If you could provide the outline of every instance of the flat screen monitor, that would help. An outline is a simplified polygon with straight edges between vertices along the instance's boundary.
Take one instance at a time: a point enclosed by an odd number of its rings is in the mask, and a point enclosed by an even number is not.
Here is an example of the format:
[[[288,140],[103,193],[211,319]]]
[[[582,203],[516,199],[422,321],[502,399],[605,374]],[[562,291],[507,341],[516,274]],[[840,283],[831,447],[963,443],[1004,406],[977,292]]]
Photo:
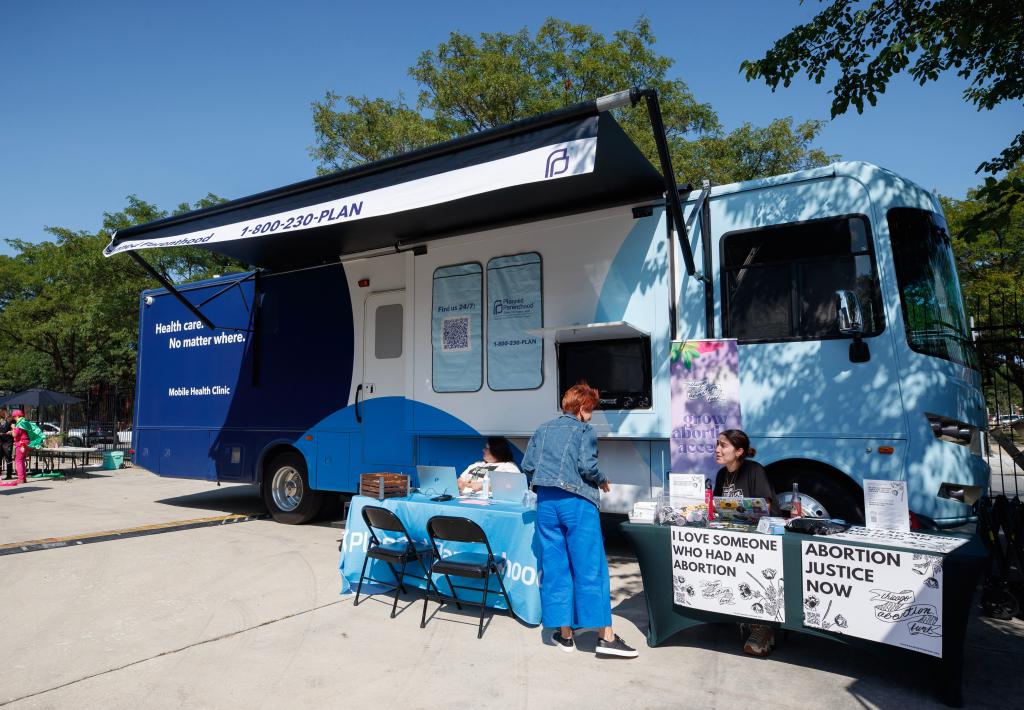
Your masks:
[[[561,343],[558,347],[560,393],[582,380],[600,391],[602,409],[645,409],[651,407],[651,360],[650,339],[646,337]]]

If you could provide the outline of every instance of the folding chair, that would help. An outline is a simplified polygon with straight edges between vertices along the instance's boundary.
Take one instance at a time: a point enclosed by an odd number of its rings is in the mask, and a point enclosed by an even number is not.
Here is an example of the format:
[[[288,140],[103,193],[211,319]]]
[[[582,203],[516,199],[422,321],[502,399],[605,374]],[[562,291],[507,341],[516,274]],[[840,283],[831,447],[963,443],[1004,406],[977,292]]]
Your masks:
[[[485,532],[477,523],[467,518],[448,516],[434,516],[427,522],[427,530],[433,550],[434,560],[429,574],[440,574],[444,576],[451,590],[451,596],[445,595],[435,586],[436,594],[431,594],[429,588],[424,598],[424,604],[421,620],[421,628],[425,627],[428,600],[433,599],[443,605],[453,601],[461,611],[461,604],[479,605],[481,609],[478,630],[478,639],[482,638],[484,615],[487,603],[488,594],[500,591],[490,589],[489,581],[492,574],[497,577],[501,594],[504,598],[509,614],[513,614],[513,607],[503,583],[502,576],[506,561],[495,557]],[[458,552],[448,557],[442,558],[437,544],[437,540],[483,545],[487,552]],[[451,581],[451,576],[483,579],[483,588],[456,585]],[[482,601],[476,602],[457,596],[456,589],[482,592]]]
[[[390,617],[395,618],[399,593],[407,593],[403,583],[407,563],[412,559],[416,559],[425,576],[412,575],[408,576],[426,581],[428,595],[433,585],[428,569],[422,558],[432,556],[431,547],[425,543],[418,543],[412,540],[402,522],[391,510],[378,506],[364,506],[360,512],[369,531],[371,540],[362,567],[353,606],[358,606],[362,586],[364,579],[394,588],[394,599]],[[395,577],[395,583],[385,582],[366,575],[367,564],[371,558],[385,562]],[[398,533],[403,536],[405,540],[384,544],[377,535],[377,530]],[[402,565],[398,571],[394,566],[398,564]]]

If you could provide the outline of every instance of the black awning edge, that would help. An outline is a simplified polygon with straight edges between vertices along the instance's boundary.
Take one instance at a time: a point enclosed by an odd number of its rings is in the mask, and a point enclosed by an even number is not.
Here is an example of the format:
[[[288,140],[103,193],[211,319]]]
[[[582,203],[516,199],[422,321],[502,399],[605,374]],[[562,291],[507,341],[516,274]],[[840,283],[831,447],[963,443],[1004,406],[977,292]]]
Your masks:
[[[362,166],[115,232],[104,255],[150,248],[195,245],[265,268],[291,268],[336,262],[342,255],[400,245],[421,238],[426,241],[469,231],[667,196],[670,226],[680,233],[688,273],[694,272],[656,94],[650,90],[632,89]],[[607,111],[645,100],[663,170],[656,170]]]
[[[115,236],[127,239],[156,228],[169,226],[192,220],[198,217],[216,214],[307,191],[311,189],[349,181],[356,178],[374,174],[438,156],[452,153],[506,137],[537,130],[547,126],[589,116],[621,106],[629,100],[632,89],[592,100],[456,138],[378,161],[335,172],[186,213],[171,216],[118,231]]]

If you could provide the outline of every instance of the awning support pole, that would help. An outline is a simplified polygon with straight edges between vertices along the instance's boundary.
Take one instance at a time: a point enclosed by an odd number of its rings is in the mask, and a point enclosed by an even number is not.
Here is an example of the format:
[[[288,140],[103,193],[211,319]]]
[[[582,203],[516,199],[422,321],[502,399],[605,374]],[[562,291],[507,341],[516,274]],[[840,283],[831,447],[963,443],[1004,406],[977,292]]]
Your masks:
[[[635,106],[641,99],[645,100],[658,154],[664,182],[668,216],[670,275],[670,302],[669,306],[670,336],[673,341],[677,339],[678,324],[674,258],[675,249],[672,240],[673,228],[678,235],[687,273],[705,284],[706,289],[711,280],[704,274],[697,272],[689,239],[669,150],[657,92],[652,89],[633,88],[628,91],[624,91],[597,99],[595,103],[596,109],[600,112],[622,107],[628,103]]]
[[[134,250],[128,250],[128,254],[156,280],[173,296],[178,300],[202,322],[206,326],[212,330],[216,330],[216,326],[195,306],[190,302],[176,289],[172,283],[156,270]]]

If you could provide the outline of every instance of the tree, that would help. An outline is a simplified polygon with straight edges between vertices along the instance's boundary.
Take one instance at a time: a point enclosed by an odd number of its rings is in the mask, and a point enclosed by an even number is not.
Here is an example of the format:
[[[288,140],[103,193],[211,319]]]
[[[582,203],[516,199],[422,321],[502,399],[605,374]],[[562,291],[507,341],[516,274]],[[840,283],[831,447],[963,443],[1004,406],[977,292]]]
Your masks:
[[[103,227],[96,233],[51,226],[45,230],[55,239],[35,244],[17,240],[7,240],[17,253],[12,257],[0,257],[0,377],[0,386],[12,389],[43,385],[70,392],[93,383],[129,386],[134,382],[138,321],[138,302],[140,291],[156,286],[145,271],[125,257],[106,258],[101,254],[114,230],[164,217],[168,213],[132,195],[123,211],[104,214]],[[168,279],[186,281],[239,270],[243,267],[232,260],[195,248],[153,250],[147,257]],[[181,204],[177,211],[186,211],[224,201],[210,194],[194,205]]]
[[[525,28],[515,33],[482,33],[478,39],[456,31],[435,50],[424,51],[408,73],[421,86],[415,106],[410,106],[401,95],[396,100],[328,94],[312,106],[316,144],[309,150],[321,174],[381,159],[472,132],[483,130],[632,87],[652,88],[658,92],[677,181],[698,181],[705,177],[724,182],[827,163],[831,157],[811,146],[823,124],[809,121],[794,128],[792,119],[783,119],[762,130],[748,125],[726,135],[711,105],[698,102],[682,80],[668,76],[674,61],[657,53],[649,21],[641,17],[632,29],[615,32],[609,39],[588,26],[548,18],[532,37]],[[644,106],[616,110],[616,119],[649,159],[658,164],[654,140]]]
[[[1021,336],[1021,316],[1024,311],[1024,203],[1009,207],[982,187],[970,191],[964,200],[941,198],[950,231],[965,303],[978,337],[976,344],[982,371],[986,376],[983,383],[989,405],[1003,412],[1010,411],[1011,405],[1020,403],[1024,387],[1024,340]],[[1003,182],[1010,184],[1024,180],[1024,162],[1011,169]]]
[[[807,24],[798,26],[783,37],[760,59],[740,63],[747,80],[763,79],[774,91],[780,84],[787,87],[801,73],[820,84],[834,64],[840,72],[832,89],[832,118],[845,113],[853,105],[860,114],[866,103],[874,106],[894,75],[907,71],[921,86],[951,71],[970,81],[963,97],[981,110],[1024,99],[1024,2],[1011,0],[834,0]],[[1016,135],[1000,154],[981,163],[976,171],[994,174],[1010,169],[1024,159],[1024,131]],[[982,189],[1007,210],[1022,201],[1024,185],[991,180]],[[984,228],[973,221],[970,229]]]
[[[990,295],[1024,296],[1024,204],[1006,207],[982,187],[969,191],[964,199],[941,198],[943,208],[953,239],[953,245],[965,300],[985,299]],[[1009,182],[1024,180],[1024,162],[1010,171],[1005,180]]]

